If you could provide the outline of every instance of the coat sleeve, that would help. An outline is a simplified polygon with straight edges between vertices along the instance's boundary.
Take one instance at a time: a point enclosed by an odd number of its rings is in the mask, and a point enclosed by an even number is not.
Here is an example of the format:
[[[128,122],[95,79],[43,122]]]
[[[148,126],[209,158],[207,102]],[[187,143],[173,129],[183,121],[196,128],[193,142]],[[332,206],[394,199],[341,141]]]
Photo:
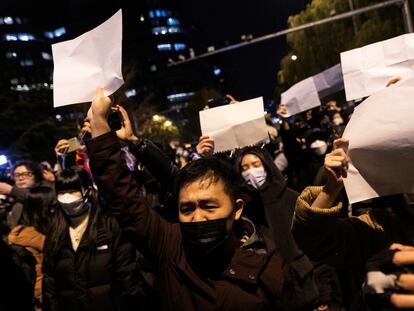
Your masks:
[[[131,152],[149,171],[162,186],[163,190],[171,192],[173,187],[175,178],[179,170],[179,169],[167,155],[161,150],[151,141],[147,139],[140,139],[138,143],[129,146]]]
[[[47,252],[45,254],[42,267],[43,271],[42,290],[42,311],[57,311],[58,309],[57,291],[56,289],[53,269]]]
[[[130,172],[123,163],[120,150],[120,144],[116,136],[115,132],[109,132],[86,142],[87,147],[90,158],[91,168],[101,196],[105,204],[109,209],[110,213],[116,217],[119,225],[130,242],[150,260],[159,265],[167,260],[170,261],[179,248],[178,245],[181,239],[177,225],[169,224],[154,211],[149,206],[145,199],[140,192],[137,184]]]
[[[12,196],[18,202],[23,202],[27,196],[29,192],[29,189],[25,188],[18,188],[15,186],[13,186],[12,189],[11,193],[10,191],[10,196]]]
[[[275,196],[274,188],[270,186],[264,191],[260,193],[265,216],[273,239],[277,246],[278,250],[286,261],[290,263],[295,258],[301,254],[301,253],[293,237],[291,230],[292,220],[295,206],[295,202],[298,195],[295,191],[287,188],[278,195],[280,196]]]
[[[140,303],[143,289],[143,285],[138,278],[137,263],[137,253],[133,246],[128,242],[114,219],[109,219],[109,223],[112,237],[112,244],[113,270],[114,275],[113,279],[115,283],[117,291],[118,309],[123,311],[130,310],[135,310]]]
[[[360,217],[353,217],[345,219],[339,219],[340,211],[342,207],[342,203],[327,209],[323,209],[311,206],[313,202],[321,191],[323,187],[307,187],[298,198],[293,219],[292,230],[294,236],[300,248],[313,260],[321,260],[329,263],[335,266],[362,266],[367,259],[381,247],[379,244],[383,233],[380,226],[368,215],[364,215]]]

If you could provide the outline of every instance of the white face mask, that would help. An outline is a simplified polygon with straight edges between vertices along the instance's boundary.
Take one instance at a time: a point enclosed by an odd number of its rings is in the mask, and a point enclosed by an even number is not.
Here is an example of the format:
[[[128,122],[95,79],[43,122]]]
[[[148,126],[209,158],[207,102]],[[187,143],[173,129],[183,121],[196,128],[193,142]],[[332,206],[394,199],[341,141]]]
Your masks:
[[[77,195],[70,193],[65,193],[61,194],[58,194],[57,199],[60,203],[65,203],[67,204],[72,203],[80,199],[82,199],[82,196]]]
[[[328,147],[326,142],[321,140],[315,140],[310,146],[310,147],[314,152],[315,154],[320,155],[324,155],[326,152]]]
[[[258,168],[253,168],[242,172],[242,175],[247,184],[255,188],[255,189],[259,189],[265,182],[266,181],[267,173],[263,166]]]
[[[344,122],[342,118],[334,118],[332,122],[337,126],[341,125],[342,123],[343,125],[343,121]]]

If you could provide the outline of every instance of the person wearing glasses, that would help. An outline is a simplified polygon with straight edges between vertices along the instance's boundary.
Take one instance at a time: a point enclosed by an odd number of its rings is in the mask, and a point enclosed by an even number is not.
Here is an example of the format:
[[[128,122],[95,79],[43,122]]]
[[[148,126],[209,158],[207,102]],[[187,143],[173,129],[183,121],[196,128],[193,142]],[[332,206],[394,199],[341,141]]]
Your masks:
[[[23,161],[16,164],[12,170],[12,177],[15,182],[14,186],[0,181],[0,195],[6,196],[8,204],[6,204],[7,212],[6,220],[7,226],[6,231],[2,228],[3,234],[8,234],[8,231],[12,229],[18,224],[22,214],[23,204],[22,204],[27,196],[30,189],[40,186],[54,188],[52,184],[43,179],[41,167],[37,164],[31,161]]]

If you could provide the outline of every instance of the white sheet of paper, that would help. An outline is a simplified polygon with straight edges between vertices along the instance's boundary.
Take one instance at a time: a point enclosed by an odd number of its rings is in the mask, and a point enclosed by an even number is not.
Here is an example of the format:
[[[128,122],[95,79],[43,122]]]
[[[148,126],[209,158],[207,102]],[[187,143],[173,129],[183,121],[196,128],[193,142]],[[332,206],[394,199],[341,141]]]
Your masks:
[[[414,71],[414,33],[410,33],[355,49],[341,53],[341,61],[345,87],[346,99],[349,100],[359,99],[373,94],[385,88],[390,78],[397,76],[403,76],[408,72]]]
[[[343,137],[350,139],[349,156],[351,161],[347,177],[344,181],[350,203],[356,202],[381,196],[399,193],[414,193],[414,105],[412,100],[414,96],[414,78],[409,78],[378,92],[367,99],[356,108],[351,119],[344,132]]]
[[[95,95],[96,89],[99,86],[103,87],[107,96],[115,92],[124,83],[122,75],[122,10],[120,10],[106,21],[92,30],[85,33],[75,39],[53,44],[52,47],[54,66],[53,83],[54,107],[58,107],[78,103],[92,101]]]
[[[321,105],[319,97],[314,81],[313,76],[297,83],[290,88],[288,90],[281,94],[281,103],[285,104],[287,113],[286,116],[287,117],[297,114],[310,109]]]
[[[237,148],[241,148],[247,146],[263,142],[269,142],[269,138],[264,117],[264,112],[263,97],[257,98],[237,103],[200,111],[199,115],[202,134],[207,135],[213,138],[215,142],[215,152],[221,152]]]
[[[318,74],[313,76],[313,78],[319,97],[323,98],[330,95],[340,91],[344,89],[344,84],[341,63],[331,67]]]

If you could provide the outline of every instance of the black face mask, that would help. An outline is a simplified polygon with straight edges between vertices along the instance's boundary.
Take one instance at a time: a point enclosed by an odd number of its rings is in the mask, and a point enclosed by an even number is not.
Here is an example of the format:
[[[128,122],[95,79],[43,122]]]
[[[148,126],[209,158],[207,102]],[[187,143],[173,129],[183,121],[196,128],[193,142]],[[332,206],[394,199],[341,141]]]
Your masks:
[[[203,272],[209,273],[213,270],[217,270],[228,261],[234,251],[234,246],[232,242],[231,234],[227,232],[227,222],[229,218],[222,218],[214,220],[198,222],[181,222],[180,224],[183,240],[184,248],[188,259],[192,265],[203,269]]]
[[[92,192],[91,188],[87,189],[82,197],[77,200],[70,202],[63,202],[58,200],[59,203],[64,213],[69,217],[78,217],[85,214],[90,208],[91,206]]]

